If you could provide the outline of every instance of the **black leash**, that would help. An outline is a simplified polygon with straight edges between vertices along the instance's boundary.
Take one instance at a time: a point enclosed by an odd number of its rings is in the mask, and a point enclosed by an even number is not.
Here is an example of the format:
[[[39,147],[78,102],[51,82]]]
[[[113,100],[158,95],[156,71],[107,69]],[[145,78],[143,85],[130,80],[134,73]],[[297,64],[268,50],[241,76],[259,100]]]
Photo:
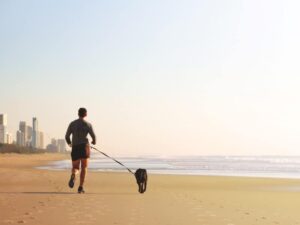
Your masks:
[[[148,177],[146,169],[140,169],[142,168],[137,169],[135,173],[123,164],[117,160],[111,157],[105,153],[99,150],[94,147],[91,146],[91,148],[97,151],[102,154],[108,158],[112,159],[114,161],[127,169],[130,173],[134,175],[139,188],[139,191],[141,194],[145,192],[147,187],[147,181]]]
[[[97,151],[102,154],[108,158],[112,159],[114,161],[127,169],[131,174],[135,175],[135,173],[133,172],[127,167],[123,164],[117,160],[111,157],[105,153],[99,150],[92,146],[91,147],[91,148]]]

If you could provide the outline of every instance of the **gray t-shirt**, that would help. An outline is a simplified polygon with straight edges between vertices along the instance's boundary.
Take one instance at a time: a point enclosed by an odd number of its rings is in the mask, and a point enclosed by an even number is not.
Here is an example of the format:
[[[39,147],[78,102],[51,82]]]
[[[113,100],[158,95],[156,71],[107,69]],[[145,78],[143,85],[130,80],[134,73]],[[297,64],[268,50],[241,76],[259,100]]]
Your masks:
[[[92,125],[83,119],[77,119],[70,123],[70,124],[67,130],[65,137],[66,142],[69,144],[75,145],[88,143],[88,140],[87,135],[90,134],[95,145],[96,143],[96,137],[93,130]],[[70,136],[72,133],[72,141],[71,143]]]

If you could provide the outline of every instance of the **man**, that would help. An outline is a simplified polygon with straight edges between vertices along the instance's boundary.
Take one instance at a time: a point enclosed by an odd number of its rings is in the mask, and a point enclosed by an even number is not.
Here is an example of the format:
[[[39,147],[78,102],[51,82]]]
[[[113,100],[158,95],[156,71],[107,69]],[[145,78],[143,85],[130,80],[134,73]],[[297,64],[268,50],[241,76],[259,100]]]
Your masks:
[[[90,149],[89,142],[87,136],[89,133],[92,138],[92,144],[95,145],[96,143],[96,137],[93,130],[92,125],[83,119],[87,116],[87,110],[84,108],[79,108],[78,113],[79,119],[75,120],[71,122],[67,130],[65,137],[66,141],[70,147],[72,147],[71,157],[72,159],[72,172],[71,177],[69,181],[69,188],[73,188],[75,183],[76,175],[79,170],[81,164],[80,183],[78,189],[78,193],[84,193],[83,185],[84,183],[85,177],[87,170],[88,163],[88,159],[90,156]],[[70,136],[72,133],[72,141],[71,143]]]

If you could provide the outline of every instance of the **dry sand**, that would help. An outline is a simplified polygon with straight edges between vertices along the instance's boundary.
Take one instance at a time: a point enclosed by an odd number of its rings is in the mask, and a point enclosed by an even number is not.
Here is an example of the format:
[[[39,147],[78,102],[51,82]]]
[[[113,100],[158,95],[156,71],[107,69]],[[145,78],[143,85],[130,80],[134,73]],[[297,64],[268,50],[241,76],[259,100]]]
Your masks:
[[[85,187],[87,194],[76,194],[77,187],[70,190],[67,185],[70,173],[66,171],[50,171],[33,169],[39,165],[45,165],[48,161],[62,159],[68,156],[53,154],[27,155],[9,154],[1,154],[0,158],[1,162],[0,167],[1,176],[0,185],[0,224],[20,224],[24,223],[36,225],[49,224],[57,225],[92,224],[114,225],[118,224],[135,225],[191,225],[195,224],[208,225],[253,225],[257,224],[266,225],[272,224],[293,225],[300,224],[300,180],[222,177],[194,176],[156,175],[150,175],[148,189],[145,194],[138,194],[134,177],[128,173],[111,173],[89,172]]]

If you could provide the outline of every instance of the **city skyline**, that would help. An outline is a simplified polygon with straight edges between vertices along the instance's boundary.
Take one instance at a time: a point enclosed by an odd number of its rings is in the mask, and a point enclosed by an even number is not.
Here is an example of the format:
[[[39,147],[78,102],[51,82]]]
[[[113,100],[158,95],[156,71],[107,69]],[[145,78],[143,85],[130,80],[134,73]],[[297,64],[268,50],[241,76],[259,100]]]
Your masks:
[[[26,121],[19,121],[19,127],[16,132],[16,136],[12,135],[13,132],[9,133],[7,127],[8,129],[9,124],[8,119],[9,115],[5,113],[0,113],[0,139],[0,143],[9,144],[15,144],[19,146],[25,147],[29,147],[35,149],[48,149],[49,145],[53,144],[53,140],[57,140],[55,138],[51,137],[51,143],[49,140],[49,144],[45,146],[44,143],[44,132],[38,129],[38,121],[37,117],[32,117],[32,126],[27,125]],[[66,146],[64,139],[57,139],[58,144],[54,146],[50,146],[49,149],[54,151],[63,152],[66,150]],[[1,127],[2,126],[4,126],[4,129]]]

